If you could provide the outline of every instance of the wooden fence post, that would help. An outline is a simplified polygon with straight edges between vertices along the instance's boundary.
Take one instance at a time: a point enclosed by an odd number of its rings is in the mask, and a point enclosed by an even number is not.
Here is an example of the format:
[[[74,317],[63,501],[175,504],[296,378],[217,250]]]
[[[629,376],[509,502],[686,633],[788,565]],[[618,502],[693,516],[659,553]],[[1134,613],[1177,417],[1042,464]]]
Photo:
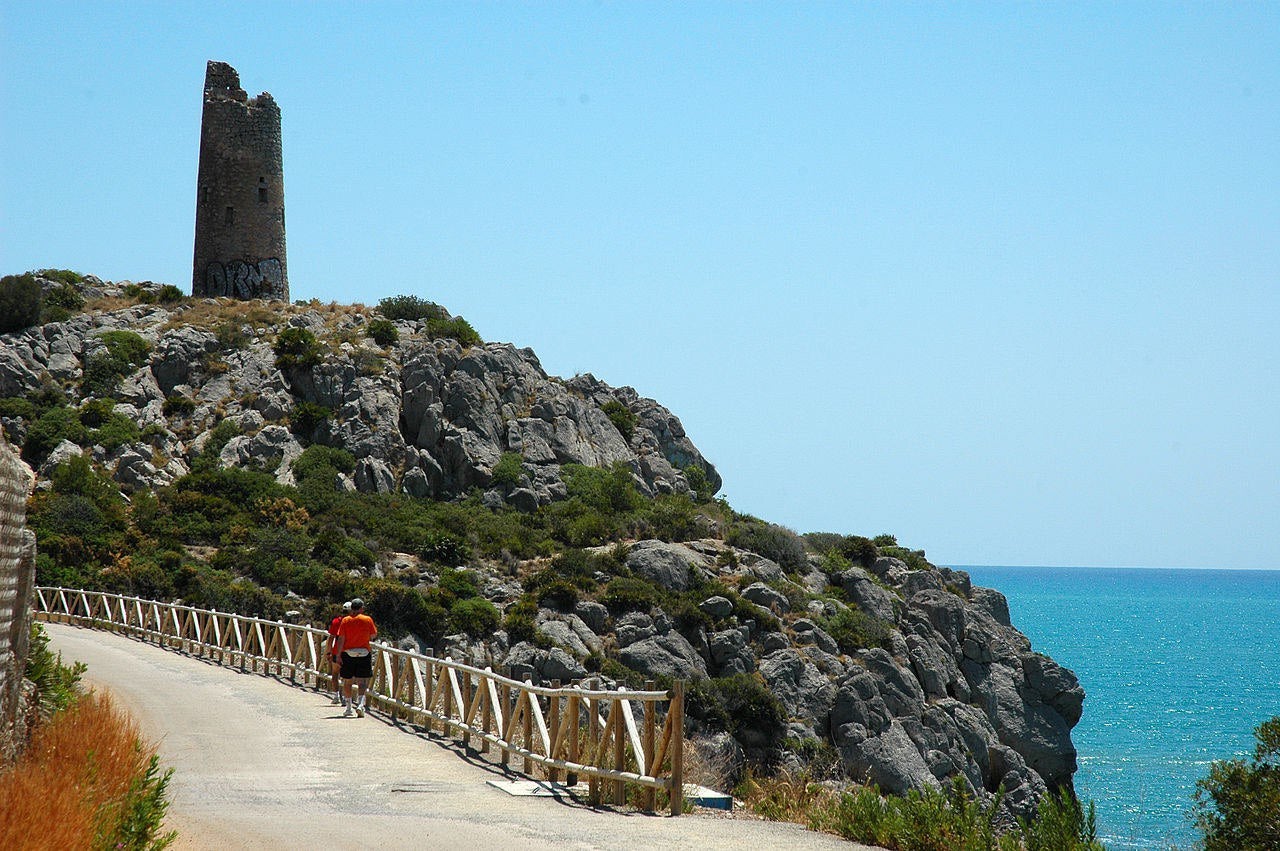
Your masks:
[[[593,764],[598,766],[601,762],[600,758],[603,744],[600,740],[599,705],[599,700],[586,699],[588,715],[588,753],[593,755]],[[589,776],[589,803],[593,806],[599,806],[601,802],[599,778],[593,774]],[[595,685],[599,686],[598,679]]]
[[[675,716],[672,724],[671,761],[672,766],[670,788],[671,816],[677,816],[683,813],[683,742],[684,720],[684,702],[685,684],[683,680],[676,680],[674,684],[670,710]]]
[[[614,727],[614,750],[613,769],[620,771],[625,770],[626,729],[622,704],[623,698],[617,697],[612,699],[610,711],[610,718]],[[613,802],[617,805],[625,805],[625,783],[621,780],[614,780],[613,785]],[[622,686],[618,686],[618,690],[622,691]]]
[[[569,738],[569,761],[576,763],[580,762],[580,733],[581,729],[580,712],[580,705],[581,699],[577,693],[571,693],[568,698],[568,705],[567,710],[570,722],[567,734]],[[566,776],[566,784],[571,787],[576,785],[578,781],[577,773],[568,772]]]
[[[491,681],[487,675],[492,673],[492,656],[489,660],[490,664],[485,667],[486,676],[478,682],[478,689],[484,691],[480,698],[484,701],[482,714],[481,727],[487,733],[493,733],[494,707],[490,698],[491,693],[490,688]],[[484,754],[489,752],[490,741],[486,738],[481,740],[480,752]]]
[[[533,751],[533,714],[532,709],[527,709],[522,718],[522,729],[524,746],[527,751]],[[527,775],[531,773],[534,762],[526,755],[523,759],[523,773]],[[537,699],[533,692],[525,688],[522,693],[523,698],[531,702]],[[525,673],[523,679],[526,686],[532,686],[532,677],[531,673]]]
[[[463,701],[463,706],[459,707],[460,718],[466,723],[470,717],[472,704],[478,689],[473,692],[470,672],[462,672],[461,693]],[[470,749],[471,739],[471,732],[464,727],[462,739],[464,748]]]
[[[550,758],[555,758],[556,754],[554,753],[557,735],[560,729],[561,720],[560,697],[558,693],[550,698],[548,717],[552,742],[552,752],[546,755]],[[552,783],[559,782],[559,769],[550,766],[547,771],[548,780]],[[561,681],[557,679],[551,681],[551,687],[557,690],[561,688]]]
[[[650,700],[643,703],[645,715],[643,740],[644,758],[647,774],[651,776],[657,776],[658,767],[653,765],[655,754],[655,746],[656,702]],[[655,788],[646,786],[644,794],[644,806],[646,810],[652,812],[655,806]],[[644,687],[646,691],[652,691],[656,688],[653,680],[647,680]]]
[[[505,681],[499,685],[500,699],[505,726],[510,726],[513,711],[510,698],[511,686]],[[501,763],[505,770],[509,766],[511,754],[507,747],[502,747]],[[506,739],[505,728],[500,734],[507,745],[512,743]],[[512,672],[509,665],[506,670],[506,678],[510,680]]]

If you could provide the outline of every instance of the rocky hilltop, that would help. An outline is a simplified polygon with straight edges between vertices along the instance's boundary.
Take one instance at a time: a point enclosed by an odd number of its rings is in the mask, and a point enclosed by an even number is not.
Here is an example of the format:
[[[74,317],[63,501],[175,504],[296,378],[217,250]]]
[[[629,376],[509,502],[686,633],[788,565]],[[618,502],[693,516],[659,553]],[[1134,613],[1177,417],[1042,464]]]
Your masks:
[[[988,801],[1001,786],[1008,814],[1030,814],[1048,788],[1070,788],[1077,758],[1069,733],[1080,717],[1084,693],[1073,674],[1038,652],[1011,623],[1005,597],[884,538],[795,534],[714,502],[721,480],[669,410],[626,387],[613,388],[587,374],[564,380],[545,373],[533,351],[449,331],[470,327],[441,311],[428,319],[390,322],[366,307],[185,298],[154,284],[105,283],[90,276],[73,284],[40,278],[42,290],[74,304],[50,321],[0,336],[0,425],[38,473],[38,486],[52,501],[59,470],[81,456],[146,512],[122,522],[121,541],[144,541],[158,514],[176,517],[165,533],[184,544],[155,560],[195,576],[207,566],[237,565],[239,585],[263,586],[264,611],[281,598],[293,617],[319,617],[350,583],[376,580],[443,603],[436,619],[404,620],[403,641],[545,679],[690,679],[692,727],[708,757],[732,776],[748,761],[813,771],[897,793],[958,783]],[[320,515],[336,492],[393,511],[405,500],[453,501],[531,529],[577,495],[580,467],[600,469],[612,525],[603,531],[575,514],[567,532],[527,553],[467,542],[398,551],[357,516]],[[252,531],[232,524],[216,534],[194,528],[181,509],[215,484],[190,485],[195,468],[253,471],[276,502],[257,503],[304,545],[264,568],[253,563]],[[67,500],[55,523],[53,502],[33,501],[36,530],[49,529],[40,568],[49,575],[87,545]],[[310,446],[342,450],[352,463],[323,468],[321,494],[302,510],[301,479],[315,482]],[[90,581],[139,588],[126,557],[89,551],[105,565]],[[151,578],[153,591],[200,599],[194,581]],[[345,535],[362,539],[349,561],[327,555]],[[458,617],[455,596],[485,622]],[[91,494],[63,476],[66,494]]]

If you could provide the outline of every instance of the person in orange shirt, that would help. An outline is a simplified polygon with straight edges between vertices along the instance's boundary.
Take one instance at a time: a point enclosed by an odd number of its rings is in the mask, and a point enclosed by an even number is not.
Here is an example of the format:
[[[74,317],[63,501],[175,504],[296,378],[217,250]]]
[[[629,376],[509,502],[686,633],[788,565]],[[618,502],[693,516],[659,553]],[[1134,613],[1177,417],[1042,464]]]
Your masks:
[[[341,672],[340,657],[337,647],[337,637],[343,619],[351,613],[351,602],[343,602],[340,612],[332,620],[328,630],[329,637],[326,653],[329,660],[334,692],[332,702],[338,704],[343,702],[341,683]]]
[[[372,649],[369,641],[377,635],[377,629],[371,617],[365,614],[363,599],[356,598],[351,601],[351,614],[344,618],[339,628],[336,647],[341,659],[340,673],[343,681],[344,717],[350,717],[353,712],[359,717],[363,717],[366,707],[368,681],[372,675]],[[356,682],[359,703],[353,703],[352,693],[352,680]]]

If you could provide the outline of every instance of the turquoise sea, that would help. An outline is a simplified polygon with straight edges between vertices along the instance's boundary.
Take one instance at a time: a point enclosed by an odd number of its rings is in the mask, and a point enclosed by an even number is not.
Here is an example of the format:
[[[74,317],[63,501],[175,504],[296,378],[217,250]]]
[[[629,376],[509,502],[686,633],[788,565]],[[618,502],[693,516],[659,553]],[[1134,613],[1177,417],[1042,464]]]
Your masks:
[[[1254,726],[1280,713],[1280,571],[959,566],[979,585],[995,588],[1008,596],[1013,624],[1030,638],[1034,647],[1075,672],[1087,692],[1082,719],[1072,734],[1080,758],[1075,788],[1082,799],[1096,802],[1100,835],[1109,849],[1191,848],[1196,836],[1186,816],[1197,780],[1205,775],[1211,760],[1251,754]]]

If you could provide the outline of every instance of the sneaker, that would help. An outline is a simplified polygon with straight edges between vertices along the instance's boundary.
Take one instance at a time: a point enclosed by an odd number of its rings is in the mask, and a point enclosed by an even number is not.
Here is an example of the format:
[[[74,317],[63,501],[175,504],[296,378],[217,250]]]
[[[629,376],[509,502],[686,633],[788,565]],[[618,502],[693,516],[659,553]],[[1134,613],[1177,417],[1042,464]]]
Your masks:
[[[343,717],[351,717],[353,713],[352,707],[350,705],[346,705],[344,710]]]
[[[332,698],[332,703],[337,704],[342,704],[342,698],[340,694],[334,694]]]
[[[357,704],[355,708],[355,712],[357,717],[364,717],[365,712],[365,708],[363,704]]]

